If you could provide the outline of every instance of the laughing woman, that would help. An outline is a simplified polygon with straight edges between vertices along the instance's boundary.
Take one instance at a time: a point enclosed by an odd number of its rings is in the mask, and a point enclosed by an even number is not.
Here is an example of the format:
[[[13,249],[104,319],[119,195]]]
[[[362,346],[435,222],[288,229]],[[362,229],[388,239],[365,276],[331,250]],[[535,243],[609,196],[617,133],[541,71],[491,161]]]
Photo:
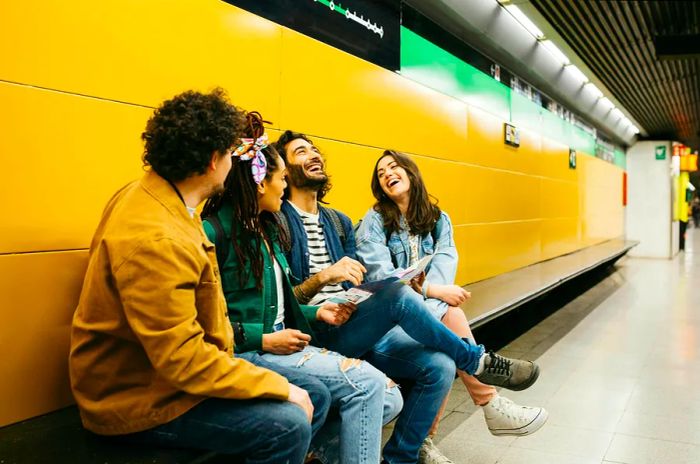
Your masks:
[[[467,320],[459,305],[465,302],[470,296],[469,292],[454,284],[458,259],[450,219],[429,196],[417,166],[407,155],[387,149],[377,161],[372,177],[371,186],[376,202],[364,217],[356,234],[358,256],[367,270],[366,280],[370,281],[385,278],[398,269],[409,267],[425,255],[434,254],[422,284],[412,286],[424,296],[427,309],[460,337],[474,339]],[[528,435],[539,429],[546,421],[547,413],[543,408],[520,406],[505,397],[500,397],[494,387],[483,384],[466,372],[457,371],[475,404],[483,407],[486,423],[491,433],[495,435]],[[444,403],[421,450],[421,462],[449,462],[434,445],[430,437],[435,434]]]
[[[300,306],[295,299],[288,277],[289,267],[280,246],[287,238],[282,236],[274,214],[280,210],[286,181],[285,163],[272,146],[268,146],[262,119],[259,113],[248,113],[249,137],[233,154],[235,161],[225,184],[225,191],[208,202],[202,214],[207,234],[217,247],[228,252],[219,253],[222,282],[228,308],[228,314],[238,338],[235,348],[237,352],[260,351],[265,361],[302,371],[321,380],[329,388],[332,404],[340,412],[340,459],[342,463],[357,463],[376,464],[380,461],[381,426],[397,415],[403,403],[396,386],[389,388],[386,376],[366,362],[348,358],[317,346],[314,331],[320,324],[341,325],[351,315],[342,307],[330,302],[320,306]]]

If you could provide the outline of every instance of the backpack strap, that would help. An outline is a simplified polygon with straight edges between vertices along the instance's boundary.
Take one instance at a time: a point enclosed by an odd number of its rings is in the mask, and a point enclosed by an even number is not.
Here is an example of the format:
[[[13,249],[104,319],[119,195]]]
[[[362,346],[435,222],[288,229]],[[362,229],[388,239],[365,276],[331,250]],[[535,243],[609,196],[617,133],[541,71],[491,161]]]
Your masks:
[[[217,215],[215,214],[206,218],[206,220],[211,224],[214,229],[215,235],[215,244],[217,259],[219,266],[223,266],[227,259],[229,251],[229,247],[226,242],[226,238],[224,230],[222,225]]]
[[[326,208],[319,205],[321,210],[325,210],[328,214],[331,220],[333,226],[340,239],[343,248],[345,247],[346,239],[346,235],[339,216],[336,210],[332,208]]]
[[[288,243],[286,249],[282,250],[286,255],[291,249],[291,233],[289,224],[288,219],[282,210],[273,213],[279,226],[282,233],[287,237]]]

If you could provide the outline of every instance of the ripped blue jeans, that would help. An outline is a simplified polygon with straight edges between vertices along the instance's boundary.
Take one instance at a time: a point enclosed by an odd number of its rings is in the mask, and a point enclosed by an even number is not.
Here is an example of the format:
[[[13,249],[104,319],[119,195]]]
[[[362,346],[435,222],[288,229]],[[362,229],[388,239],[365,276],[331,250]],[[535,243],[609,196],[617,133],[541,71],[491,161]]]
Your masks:
[[[397,416],[403,405],[401,394],[396,386],[381,372],[367,362],[345,357],[329,350],[307,345],[304,350],[288,355],[278,355],[270,353],[260,353],[265,361],[286,367],[296,368],[304,373],[315,377],[327,386],[331,395],[331,408],[336,408],[340,415],[340,462],[376,464],[380,461],[381,451],[381,427]]]

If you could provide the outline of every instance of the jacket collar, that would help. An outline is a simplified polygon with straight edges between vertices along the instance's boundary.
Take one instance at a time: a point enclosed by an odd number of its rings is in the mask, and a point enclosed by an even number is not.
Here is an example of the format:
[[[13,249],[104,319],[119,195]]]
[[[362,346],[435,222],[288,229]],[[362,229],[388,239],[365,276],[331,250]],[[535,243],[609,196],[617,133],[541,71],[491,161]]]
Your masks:
[[[180,196],[173,186],[165,179],[152,170],[149,170],[140,181],[140,186],[151,196],[168,210],[170,214],[179,220],[178,222],[186,232],[194,238],[201,239],[209,242],[204,234],[200,216],[195,213],[194,217],[191,216]]]

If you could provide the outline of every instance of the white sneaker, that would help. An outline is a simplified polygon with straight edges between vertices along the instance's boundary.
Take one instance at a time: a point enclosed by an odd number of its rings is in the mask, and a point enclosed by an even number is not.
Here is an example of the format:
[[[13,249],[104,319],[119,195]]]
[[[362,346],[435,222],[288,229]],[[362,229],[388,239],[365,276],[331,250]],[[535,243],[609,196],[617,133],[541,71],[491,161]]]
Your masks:
[[[427,437],[424,441],[420,449],[419,454],[418,464],[455,464],[449,459],[443,455],[433,442],[431,438]]]
[[[521,406],[506,398],[497,395],[487,404],[482,407],[487,425],[490,432],[494,435],[515,435],[522,436],[532,434],[542,427],[547,420],[548,414],[544,408],[536,407]]]

